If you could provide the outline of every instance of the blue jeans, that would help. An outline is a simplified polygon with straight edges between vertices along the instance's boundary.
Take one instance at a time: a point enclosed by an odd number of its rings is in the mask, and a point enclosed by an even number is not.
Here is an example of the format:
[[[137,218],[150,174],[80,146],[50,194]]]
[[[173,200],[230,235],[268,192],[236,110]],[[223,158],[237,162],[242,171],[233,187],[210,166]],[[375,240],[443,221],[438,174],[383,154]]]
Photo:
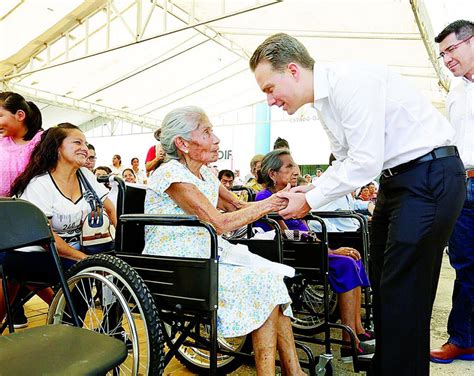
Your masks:
[[[450,336],[448,342],[463,348],[474,347],[474,179],[471,178],[466,181],[467,187],[467,196],[461,214],[456,223],[449,242],[449,258],[452,266],[456,272],[452,300],[452,307],[448,321],[448,332]]]

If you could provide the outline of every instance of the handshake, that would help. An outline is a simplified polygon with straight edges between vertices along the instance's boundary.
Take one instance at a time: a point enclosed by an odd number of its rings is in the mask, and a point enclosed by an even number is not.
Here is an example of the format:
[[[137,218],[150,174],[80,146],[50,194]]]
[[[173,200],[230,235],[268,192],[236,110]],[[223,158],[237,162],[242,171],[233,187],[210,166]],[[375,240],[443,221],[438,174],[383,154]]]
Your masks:
[[[292,188],[289,183],[286,187],[269,198],[274,206],[274,211],[278,212],[279,215],[285,219],[295,219],[304,217],[311,209],[305,198],[305,193],[315,187],[311,186],[299,186]]]

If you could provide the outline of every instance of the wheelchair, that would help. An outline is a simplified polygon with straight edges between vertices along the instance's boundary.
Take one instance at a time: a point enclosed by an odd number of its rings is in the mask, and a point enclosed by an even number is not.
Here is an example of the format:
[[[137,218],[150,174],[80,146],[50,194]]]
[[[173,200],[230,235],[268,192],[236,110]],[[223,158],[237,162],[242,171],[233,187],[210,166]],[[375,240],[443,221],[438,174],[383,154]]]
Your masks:
[[[227,240],[247,244],[251,251],[272,261],[286,264],[295,268],[297,276],[286,281],[291,298],[294,317],[292,321],[296,341],[325,345],[325,354],[320,355],[321,365],[332,358],[330,344],[351,345],[352,350],[354,371],[357,372],[368,369],[370,365],[370,359],[356,358],[355,335],[350,328],[337,322],[338,317],[337,304],[338,306],[337,294],[331,289],[328,279],[329,266],[328,261],[328,253],[329,247],[336,248],[343,246],[348,246],[359,250],[366,270],[369,271],[369,237],[367,220],[361,215],[351,211],[339,211],[335,212],[313,212],[301,219],[319,222],[322,230],[318,234],[319,242],[308,242],[300,240],[291,240],[283,238],[279,257],[275,257],[275,253],[265,248],[268,243],[252,240],[254,224],[248,225],[245,237]],[[323,218],[348,218],[356,220],[360,228],[358,232],[332,233],[327,232]],[[363,302],[362,307],[365,311],[364,324],[367,328],[373,328],[372,315],[371,293],[370,288],[364,288],[363,293]],[[331,329],[340,329],[349,334],[352,342],[346,343],[331,336]],[[270,214],[266,217],[277,221],[282,219],[278,214]],[[278,224],[272,227],[276,233],[280,232]],[[322,333],[323,339],[315,337]],[[241,190],[240,186],[231,190]]]
[[[359,250],[366,270],[368,270],[369,250],[369,241],[367,221],[363,216],[350,211],[340,211],[335,212],[312,212],[302,219],[318,221],[323,231],[317,234],[320,241],[313,243],[283,239],[283,263],[294,267],[300,278],[292,280],[288,285],[293,301],[292,305],[294,309],[295,317],[293,324],[296,340],[325,346],[327,357],[331,354],[330,344],[351,345],[354,371],[357,372],[369,369],[371,359],[356,358],[355,335],[350,328],[342,324],[336,323],[337,319],[336,311],[337,303],[337,295],[331,290],[328,280],[328,249],[344,246],[349,246]],[[359,221],[360,227],[359,232],[341,233],[327,233],[323,218],[351,218]],[[366,288],[363,295],[364,299],[362,306],[365,310],[364,324],[368,328],[373,328],[371,296],[370,288]],[[350,343],[331,337],[330,329],[340,329],[348,333],[351,339]],[[276,214],[271,214],[267,217],[277,220],[283,219]],[[314,336],[323,332],[323,340]],[[258,249],[252,249],[253,252],[258,253]]]
[[[116,236],[116,255],[131,265],[146,282],[155,298],[162,321],[162,329],[168,349],[165,359],[165,365],[174,357],[194,373],[224,374],[229,373],[238,368],[244,361],[252,358],[250,336],[244,336],[236,338],[221,338],[217,335],[218,277],[217,236],[212,226],[192,216],[183,216],[149,215],[143,214],[146,190],[127,185],[123,198],[119,196],[120,216]],[[210,258],[193,258],[173,257],[141,254],[144,247],[144,225],[167,226],[199,226],[207,231],[211,241]],[[308,361],[300,361],[302,367],[307,367],[314,376],[317,364],[309,347],[301,343],[296,344],[303,351]],[[281,242],[279,237],[276,241],[270,241],[271,246],[267,247],[273,254],[278,253],[277,258],[281,256]],[[331,363],[326,368],[331,375]]]
[[[61,370],[62,365],[57,359],[49,365],[53,370],[47,371],[49,351],[37,355],[40,364],[25,362],[20,366],[31,371],[27,372],[21,368],[11,374],[45,373],[49,372],[66,374],[105,374],[108,370],[112,374],[135,375],[141,374],[158,375],[163,373],[164,367],[163,340],[160,329],[158,312],[153,298],[144,282],[133,269],[121,260],[109,255],[102,254],[89,257],[77,263],[64,274],[60,274],[60,289],[53,287],[57,291],[49,308],[45,329],[33,328],[42,332],[52,328],[70,328],[72,324],[81,328],[81,336],[88,332],[96,341],[84,342],[84,349],[76,354],[83,357],[76,361],[76,369],[70,365]],[[50,249],[56,265],[60,270],[61,267],[47,219],[41,211],[32,204],[18,199],[0,199],[0,221],[4,228],[13,229],[12,233],[4,233],[0,238],[0,250],[17,248],[32,244],[46,246]],[[115,352],[124,355],[109,368],[99,368],[89,372],[87,366],[92,358],[97,363],[96,357],[107,359],[107,355],[102,349],[107,350],[107,344],[104,339],[112,340],[116,346]],[[8,270],[3,270],[3,287],[8,301],[7,279],[20,284],[42,288],[51,286],[45,282],[18,280],[10,276]],[[34,292],[12,306],[7,303],[7,319],[1,331],[8,325],[11,334],[13,331],[12,314],[16,308],[32,296]],[[75,342],[66,340],[69,333],[65,331],[62,335],[64,349],[57,354],[63,354],[68,349],[76,351]],[[74,360],[77,356],[64,355],[63,364],[69,359]],[[22,336],[22,332],[7,336]]]

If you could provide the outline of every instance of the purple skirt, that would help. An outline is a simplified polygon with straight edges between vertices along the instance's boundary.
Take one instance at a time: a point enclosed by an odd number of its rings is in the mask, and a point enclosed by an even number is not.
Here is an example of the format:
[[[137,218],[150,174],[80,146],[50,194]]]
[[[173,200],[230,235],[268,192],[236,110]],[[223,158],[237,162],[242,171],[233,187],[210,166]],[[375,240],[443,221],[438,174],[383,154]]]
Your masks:
[[[329,282],[334,292],[339,294],[349,291],[359,286],[364,287],[368,287],[370,284],[361,259],[357,261],[350,257],[341,255],[330,254],[328,255],[329,267]]]

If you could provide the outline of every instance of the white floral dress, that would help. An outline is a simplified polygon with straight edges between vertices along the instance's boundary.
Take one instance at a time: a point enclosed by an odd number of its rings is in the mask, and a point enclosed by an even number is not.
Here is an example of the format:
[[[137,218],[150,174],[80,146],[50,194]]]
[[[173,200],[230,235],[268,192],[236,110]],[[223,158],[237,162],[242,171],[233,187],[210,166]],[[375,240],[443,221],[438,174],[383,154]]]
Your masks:
[[[281,305],[285,315],[291,316],[290,300],[282,275],[270,271],[264,268],[237,266],[219,263],[218,310],[218,334],[223,337],[235,337],[249,333],[263,325],[270,314],[277,305]],[[172,159],[158,168],[150,179],[145,201],[145,214],[174,214],[179,215],[186,214],[168,195],[165,191],[174,183],[180,182],[193,184],[206,196],[213,205],[217,207],[219,182],[206,166],[202,166],[201,171],[202,180],[193,175],[184,165]],[[210,254],[210,245],[209,234],[205,229],[188,227],[147,226],[145,233],[145,243],[144,254],[164,255],[168,256],[208,258]],[[234,245],[219,237],[219,246],[227,251],[231,251]]]

